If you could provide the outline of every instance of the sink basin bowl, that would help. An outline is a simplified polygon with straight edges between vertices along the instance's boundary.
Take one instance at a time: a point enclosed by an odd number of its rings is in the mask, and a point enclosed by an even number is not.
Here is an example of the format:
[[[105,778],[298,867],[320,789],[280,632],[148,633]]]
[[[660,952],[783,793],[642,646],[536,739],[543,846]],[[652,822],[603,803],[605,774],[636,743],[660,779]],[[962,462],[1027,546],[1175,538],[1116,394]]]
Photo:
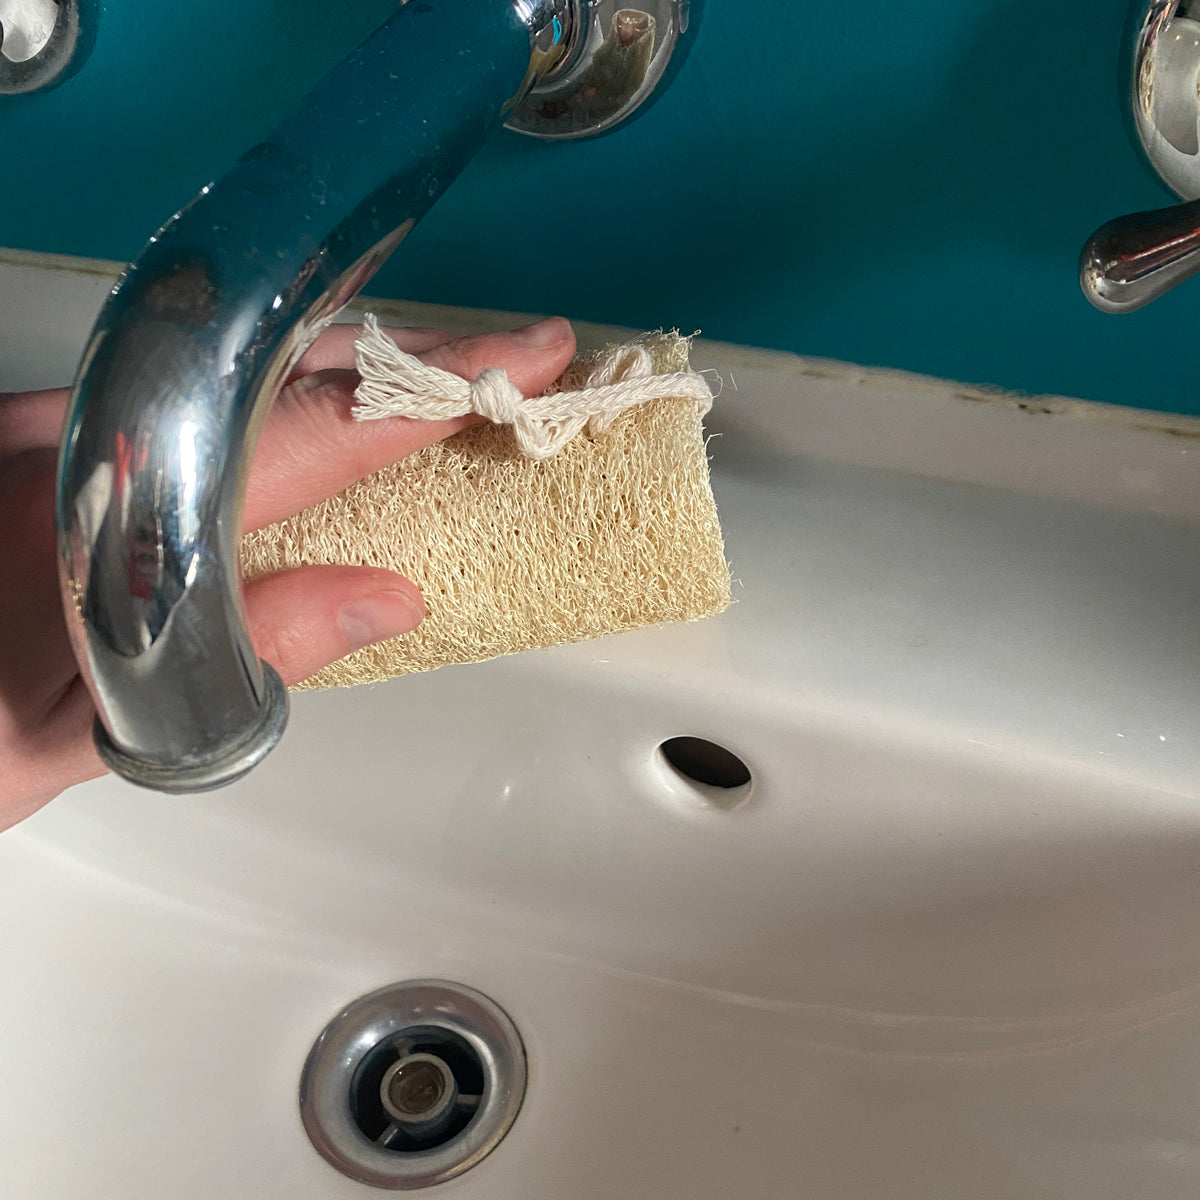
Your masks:
[[[379,1194],[336,1173],[309,1145],[296,1095],[305,1055],[325,1024],[355,997],[400,980],[444,977],[483,992],[512,1017],[526,1048],[529,1087],[513,1129],[486,1160],[438,1192],[494,1200],[836,1197],[840,1200],[1192,1200],[1200,1187],[1200,487],[1200,426],[1131,410],[990,395],[938,381],[699,342],[697,358],[735,381],[714,410],[713,472],[738,601],[721,617],[340,692],[297,695],[283,745],[243,783],[204,797],[159,797],[108,779],[76,789],[0,839],[0,1178],[5,1196],[58,1198],[346,1198]],[[106,285],[108,266],[7,256],[0,264],[0,388],[62,384]],[[746,763],[752,781],[732,790],[695,782],[664,758],[662,742],[681,735],[716,742]],[[462,329],[505,324],[507,316],[378,304],[381,315]],[[36,339],[53,313],[57,343]]]

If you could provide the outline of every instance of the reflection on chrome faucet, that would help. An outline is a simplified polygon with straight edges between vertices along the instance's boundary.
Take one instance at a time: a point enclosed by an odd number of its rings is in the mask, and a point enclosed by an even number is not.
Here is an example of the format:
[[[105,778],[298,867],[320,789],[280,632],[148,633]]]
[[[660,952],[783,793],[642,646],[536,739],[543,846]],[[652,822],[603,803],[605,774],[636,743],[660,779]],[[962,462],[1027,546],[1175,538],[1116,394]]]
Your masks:
[[[652,15],[637,10],[623,9],[613,15],[607,37],[592,58],[577,87],[568,94],[544,100],[538,107],[538,114],[550,121],[568,120],[572,126],[585,127],[608,119],[620,111],[634,98],[645,83],[650,71],[655,45],[656,22]]]

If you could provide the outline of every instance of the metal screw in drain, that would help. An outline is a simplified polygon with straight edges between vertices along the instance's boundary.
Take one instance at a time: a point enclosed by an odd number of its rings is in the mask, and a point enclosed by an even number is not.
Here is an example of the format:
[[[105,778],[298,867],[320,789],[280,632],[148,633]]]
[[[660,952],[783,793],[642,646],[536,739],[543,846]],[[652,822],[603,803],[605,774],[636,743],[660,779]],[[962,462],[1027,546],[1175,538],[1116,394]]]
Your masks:
[[[483,1062],[470,1043],[449,1028],[425,1026],[405,1028],[399,1035],[387,1038],[365,1055],[351,1078],[349,1100],[352,1114],[359,1131],[375,1144],[396,1151],[426,1150],[444,1144],[464,1130],[481,1106],[485,1081]]]
[[[431,1054],[409,1054],[398,1059],[386,1072],[380,1087],[380,1101],[394,1123],[383,1135],[385,1139],[401,1131],[418,1138],[431,1136],[452,1117],[459,1101],[459,1091],[453,1073],[443,1060]],[[479,1097],[471,1097],[475,1102],[471,1111],[477,1106]]]
[[[515,1119],[524,1094],[526,1071],[523,1047],[513,1023],[492,1001],[469,988],[440,981],[415,981],[391,986],[354,1001],[331,1021],[312,1047],[301,1078],[300,1107],[305,1128],[316,1149],[337,1169],[358,1181],[390,1189],[413,1189],[445,1181],[474,1166],[495,1148]]]

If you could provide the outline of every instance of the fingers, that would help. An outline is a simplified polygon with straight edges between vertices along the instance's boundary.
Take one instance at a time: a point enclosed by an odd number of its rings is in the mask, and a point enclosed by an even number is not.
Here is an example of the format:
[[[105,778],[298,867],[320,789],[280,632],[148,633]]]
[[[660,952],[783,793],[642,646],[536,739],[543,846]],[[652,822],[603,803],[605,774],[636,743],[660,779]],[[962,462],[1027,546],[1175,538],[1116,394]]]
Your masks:
[[[0,466],[0,625],[0,729],[24,735],[36,728],[76,673],[76,667],[67,637],[58,580],[54,518],[55,451],[43,447],[6,459]]]
[[[69,393],[68,388],[10,394],[0,393],[0,458],[12,456],[29,449],[57,447],[60,441]],[[360,331],[358,326],[341,324],[332,326],[324,332],[302,357],[288,376],[289,384],[304,375],[330,370],[354,368],[354,344]],[[391,329],[389,333],[403,351],[420,354],[451,341],[451,337],[445,331],[421,328]]]
[[[257,652],[277,670],[285,683],[291,685],[308,678],[327,665],[371,643],[408,633],[420,623],[424,612],[423,600],[414,584],[387,570],[365,567],[321,566],[292,569],[267,576],[246,586],[245,598]]]
[[[0,393],[0,459],[34,448],[58,447],[69,394],[68,388],[17,393]],[[355,362],[354,344],[360,332],[358,325],[336,324],[324,331],[293,368],[288,377],[288,384],[303,376],[330,370],[352,370]],[[412,327],[401,329],[390,329],[389,334],[400,348],[411,354],[422,354],[452,340],[451,335],[442,330]]]
[[[68,393],[64,388],[56,390],[0,395],[0,458],[16,455],[31,449],[57,448],[65,416]]]
[[[514,385],[527,394],[536,394],[554,382],[570,362],[575,350],[575,335],[570,323],[563,318],[552,317],[518,330],[463,338],[441,344],[419,355],[424,362],[472,380],[488,367],[503,368]]]
[[[95,711],[91,697],[81,679],[77,676],[39,726],[15,745],[5,744],[5,769],[0,788],[0,831],[23,820],[70,786],[101,776],[108,771],[95,750],[91,734]]]
[[[305,375],[323,371],[341,369],[353,369],[355,364],[355,343],[361,331],[359,325],[339,323],[328,327],[299,360],[288,376],[288,384]],[[419,355],[452,340],[452,335],[442,330],[410,327],[389,330],[389,334],[400,348],[410,354]]]
[[[91,701],[80,680],[67,636],[58,585],[53,518],[55,451],[43,445],[0,461],[0,831],[25,817],[67,787],[103,771],[90,739]]]
[[[285,684],[294,685],[362,646],[413,630],[423,617],[423,601],[414,585],[389,571],[373,568],[331,566],[293,569],[248,584],[244,592],[257,651],[280,672]],[[0,775],[0,831],[29,816],[65,788],[106,772],[91,741],[94,704],[70,661],[68,685],[59,684],[54,702],[33,704],[20,680],[0,678],[0,718],[6,706],[5,683],[17,685],[12,724],[0,719],[0,745],[4,751],[4,770]],[[65,637],[54,647],[36,630],[28,662],[35,665],[40,657],[48,674],[61,674],[48,663],[69,654]]]
[[[8,394],[0,393],[0,459],[34,448],[57,447],[60,441],[69,393],[68,388]],[[311,373],[340,369],[353,369],[355,360],[354,345],[360,331],[357,325],[335,324],[325,331],[305,353],[289,374],[288,383]],[[420,354],[451,341],[451,335],[441,330],[422,328],[389,329],[390,335],[400,348],[411,354]]]
[[[55,450],[60,437],[68,393],[62,390],[0,397],[0,558],[16,583],[0,590],[0,743],[8,746],[8,772],[15,790],[8,804],[0,802],[0,829],[27,814],[64,787],[103,771],[90,741],[91,700],[78,676],[64,625],[54,558],[53,502]],[[269,414],[246,503],[249,524],[266,524],[340,490],[356,479],[466,425],[470,419],[435,424],[400,420],[357,423],[348,415],[358,377],[351,369],[355,328],[329,334],[302,359],[300,375]],[[246,588],[246,602],[258,651],[293,685],[362,646],[414,630],[424,613],[417,588],[394,573],[373,568],[330,566],[294,569],[255,581]],[[555,319],[521,331],[446,342],[438,331],[409,331],[395,335],[399,344],[433,364],[472,380],[486,367],[501,367],[526,395],[541,392],[563,372],[575,350],[575,337],[568,323]]]
[[[269,413],[254,458],[245,506],[245,528],[256,528],[281,519],[344,489],[351,483],[472,423],[476,417],[444,422],[421,422],[400,418],[358,423],[349,415],[359,377],[353,370],[333,369],[302,377],[284,390]],[[487,367],[503,367],[514,384],[529,396],[541,392],[561,374],[575,353],[575,336],[568,321],[554,317],[523,330],[465,338],[434,347],[419,355],[424,361],[472,380]]]

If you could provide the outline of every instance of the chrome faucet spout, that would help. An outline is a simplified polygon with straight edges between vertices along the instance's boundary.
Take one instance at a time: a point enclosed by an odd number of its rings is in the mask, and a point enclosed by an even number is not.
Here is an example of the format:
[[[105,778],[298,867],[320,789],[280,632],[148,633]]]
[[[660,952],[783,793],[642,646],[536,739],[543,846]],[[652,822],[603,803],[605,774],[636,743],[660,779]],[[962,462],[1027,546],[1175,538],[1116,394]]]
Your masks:
[[[75,653],[98,710],[95,738],[105,762],[129,780],[165,791],[199,791],[229,783],[258,762],[278,740],[286,721],[287,695],[277,675],[254,652],[241,599],[237,552],[246,473],[264,411],[304,347],[355,293],[450,184],[527,89],[569,50],[576,0],[423,0],[405,5],[307,96],[296,113],[157,232],[114,289],[89,340],[72,393],[60,462],[57,511],[62,593]]]

